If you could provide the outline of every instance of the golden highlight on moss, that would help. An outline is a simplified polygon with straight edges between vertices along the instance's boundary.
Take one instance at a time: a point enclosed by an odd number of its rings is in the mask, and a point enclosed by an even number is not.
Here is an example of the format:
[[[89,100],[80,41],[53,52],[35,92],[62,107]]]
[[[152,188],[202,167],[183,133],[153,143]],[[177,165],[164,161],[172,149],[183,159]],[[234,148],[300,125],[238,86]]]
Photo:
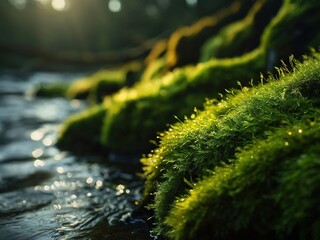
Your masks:
[[[203,109],[203,104],[206,98],[216,98],[227,89],[236,88],[239,81],[242,86],[249,86],[249,82],[259,82],[259,74],[273,70],[274,65],[279,64],[281,58],[287,60],[290,53],[300,57],[320,35],[315,27],[320,21],[320,16],[313,12],[320,9],[319,3],[313,1],[303,2],[299,1],[285,0],[277,14],[265,27],[261,36],[259,46],[253,50],[241,56],[212,60],[192,66],[175,69],[162,76],[161,70],[165,63],[161,62],[143,73],[142,78],[146,80],[138,82],[131,87],[125,87],[113,94],[104,98],[103,105],[107,114],[99,130],[100,143],[106,149],[123,152],[142,152],[154,148],[158,133],[163,131],[179,119],[183,120],[185,116],[190,116],[194,108]],[[291,35],[295,28],[298,28],[297,34]]]
[[[194,185],[187,196],[177,199],[166,221],[171,229],[168,233],[171,239],[261,239],[311,239],[315,240],[320,238],[319,226],[320,226],[318,193],[320,189],[320,176],[317,170],[320,166],[320,124],[319,111],[313,120],[300,121],[292,126],[281,128],[266,139],[255,141],[236,154],[233,164],[215,168],[209,175]]]
[[[320,59],[317,53],[313,58],[307,60],[302,64],[298,63],[292,74],[287,68],[279,70],[280,80],[270,79],[268,84],[258,86],[251,89],[245,88],[234,96],[230,94],[224,101],[209,103],[204,111],[196,111],[194,116],[183,123],[178,123],[172,126],[169,130],[162,134],[159,147],[142,160],[146,177],[145,196],[155,193],[155,201],[153,206],[158,225],[158,231],[161,233],[169,231],[164,223],[172,205],[177,197],[184,198],[187,191],[197,179],[206,175],[208,170],[213,169],[217,166],[231,163],[238,148],[244,147],[256,139],[263,139],[274,132],[277,128],[290,125],[300,119],[311,118],[316,111],[318,113],[320,80]]]
[[[242,17],[246,12],[251,3],[245,0],[246,1],[235,1],[229,6],[217,12],[214,16],[210,17],[206,17],[200,20],[191,26],[179,29],[171,35],[168,42],[167,59],[168,64],[171,69],[189,64],[195,63],[199,60],[200,54],[200,50],[201,46],[208,38],[216,33],[221,27],[230,22],[234,20]]]

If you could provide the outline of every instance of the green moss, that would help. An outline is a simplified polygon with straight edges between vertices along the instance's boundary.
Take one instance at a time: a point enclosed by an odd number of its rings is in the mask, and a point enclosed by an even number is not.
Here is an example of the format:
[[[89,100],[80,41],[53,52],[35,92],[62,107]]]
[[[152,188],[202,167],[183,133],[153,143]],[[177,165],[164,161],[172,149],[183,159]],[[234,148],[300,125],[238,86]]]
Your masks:
[[[168,126],[183,118],[190,115],[195,107],[202,110],[205,98],[215,98],[226,89],[236,86],[239,80],[243,86],[251,80],[255,82],[259,81],[259,73],[272,69],[280,61],[279,56],[287,59],[289,55],[306,51],[310,43],[317,39],[319,34],[315,27],[320,21],[320,15],[311,13],[320,9],[318,2],[299,2],[286,0],[277,14],[268,25],[262,34],[259,47],[252,51],[241,56],[227,59],[215,59],[196,65],[173,70],[162,77],[156,78],[151,81],[140,81],[132,87],[123,89],[105,98],[104,106],[107,113],[100,130],[102,143],[106,149],[123,152],[139,152],[154,148],[154,143],[149,140],[155,140],[158,132],[168,128]],[[300,21],[304,23],[304,28],[299,29],[298,34],[292,34],[292,30]],[[305,34],[306,38],[301,39]]]
[[[146,66],[142,74],[140,81],[147,81],[162,77],[166,72],[167,74],[167,63],[165,57],[161,57],[161,58],[156,59],[146,65]]]
[[[280,39],[282,45],[278,44],[279,40],[272,32],[285,32],[289,35],[291,33],[286,31],[291,27],[290,23],[296,23],[300,18],[308,19],[309,12],[316,8],[316,6],[307,8],[304,5],[299,8],[299,14],[296,13],[298,6],[294,5],[289,1],[285,1],[277,16],[273,19],[267,27],[262,37],[261,43],[258,48],[242,56],[228,59],[211,60],[193,67],[186,67],[177,69],[161,78],[153,80],[152,83],[142,82],[137,84],[132,88],[121,91],[106,99],[105,105],[109,112],[104,123],[102,134],[102,141],[106,147],[116,151],[143,151],[154,146],[149,141],[156,138],[156,133],[165,129],[170,124],[176,122],[175,116],[180,119],[191,114],[194,107],[202,109],[205,98],[216,98],[220,92],[235,86],[239,80],[243,84],[251,79],[258,81],[260,72],[264,72],[280,60],[274,57],[288,55],[291,53],[300,52],[307,49],[308,43],[299,44],[293,39],[288,39],[284,37]],[[308,31],[317,32],[316,29],[312,30],[313,22],[309,29],[305,29],[306,34],[312,35]],[[287,17],[291,20],[284,26],[281,21],[287,22]],[[293,47],[289,50],[286,46]],[[298,45],[292,45],[292,41]],[[269,43],[275,41],[274,45]]]
[[[65,97],[68,89],[69,85],[64,83],[53,83],[51,84],[41,84],[34,89],[33,89],[31,94],[35,96],[42,97]]]
[[[314,121],[301,122],[289,127],[281,128],[264,140],[255,141],[237,154],[233,164],[215,168],[208,177],[199,182],[189,191],[189,195],[177,200],[166,222],[173,229],[168,233],[172,239],[285,239],[311,239],[315,240],[320,238],[320,212],[318,195],[320,190],[320,176],[318,172],[320,165],[320,122],[319,113]]]
[[[277,81],[269,79],[270,83],[250,89],[245,88],[235,96],[231,95],[221,102],[207,105],[205,111],[197,111],[194,117],[182,123],[178,123],[162,135],[159,147],[141,161],[145,164],[144,170],[147,178],[145,196],[156,192],[155,202],[153,206],[160,231],[166,231],[163,223],[176,197],[181,196],[186,193],[188,186],[187,182],[192,182],[206,174],[207,170],[224,163],[229,163],[239,147],[244,147],[255,139],[264,138],[278,127],[289,125],[296,121],[311,116],[316,111],[319,104],[320,72],[320,60],[318,54],[314,59],[306,60],[304,64],[300,64],[292,73],[284,74],[285,70],[278,70],[282,80]]]
[[[229,0],[225,5],[231,4],[219,11],[211,17],[207,17],[200,20],[194,24],[190,26],[179,29],[171,35],[168,42],[167,59],[168,64],[171,69],[189,64],[193,64],[198,62],[200,55],[200,51],[201,47],[209,38],[215,34],[225,25],[233,21],[243,17],[252,4],[252,2],[247,0],[243,1],[233,1],[232,5]]]
[[[107,69],[103,69],[92,74],[86,77],[79,79],[72,84],[71,85],[66,93],[67,97],[73,99],[73,98],[88,99],[93,102],[101,102],[104,97],[105,96],[113,93],[125,86],[131,85],[139,79],[140,75],[139,71],[141,70],[142,66],[140,62],[132,62],[119,67]]]
[[[155,61],[161,58],[166,54],[168,45],[168,40],[166,39],[160,39],[162,40],[158,40],[154,45],[148,55],[145,59],[144,62],[146,66],[147,66]]]
[[[115,151],[132,151],[140,152],[144,150],[153,148],[155,145],[148,140],[156,139],[157,132],[166,128],[170,123],[177,122],[175,116],[180,119],[191,113],[194,107],[202,108],[204,102],[206,97],[218,97],[218,91],[223,89],[232,87],[238,81],[249,78],[255,78],[258,72],[262,70],[264,66],[264,53],[260,51],[256,51],[244,57],[221,61],[212,61],[208,63],[194,67],[178,69],[168,74],[162,78],[147,82],[140,82],[133,88],[123,89],[110,97],[106,98],[104,103],[108,113],[104,122],[102,136],[102,141],[106,147]],[[216,78],[218,81],[211,81]]]
[[[101,105],[96,105],[84,111],[74,115],[68,118],[64,123],[58,136],[57,145],[59,147],[62,149],[70,150],[76,153],[97,152],[101,150],[101,145],[99,139],[100,133],[100,129],[106,112],[105,108]]]
[[[245,53],[251,51],[256,48],[259,44],[259,39],[264,29],[277,12],[281,5],[282,1],[276,0],[268,0],[270,1],[263,0],[259,0],[261,1],[256,1],[246,16],[242,19],[231,23],[222,28],[221,30],[204,44],[202,48],[201,61],[205,62],[213,58],[231,57]]]

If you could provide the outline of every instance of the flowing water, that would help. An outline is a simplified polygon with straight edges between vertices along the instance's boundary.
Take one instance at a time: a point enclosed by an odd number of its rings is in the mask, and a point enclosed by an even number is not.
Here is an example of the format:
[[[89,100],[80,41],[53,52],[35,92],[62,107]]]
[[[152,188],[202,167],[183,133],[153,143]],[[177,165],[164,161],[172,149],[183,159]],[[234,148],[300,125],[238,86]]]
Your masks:
[[[141,196],[142,182],[137,175],[134,166],[126,167],[113,164],[102,157],[90,156],[75,156],[70,153],[61,151],[55,147],[56,133],[62,121],[69,115],[86,107],[84,102],[76,101],[71,101],[61,98],[36,98],[28,96],[28,92],[40,83],[60,80],[71,81],[81,75],[72,73],[49,73],[41,72],[25,74],[15,72],[4,71],[0,73],[0,239],[96,239],[154,239],[150,234],[149,226],[144,219],[131,216],[131,212],[138,203]]]

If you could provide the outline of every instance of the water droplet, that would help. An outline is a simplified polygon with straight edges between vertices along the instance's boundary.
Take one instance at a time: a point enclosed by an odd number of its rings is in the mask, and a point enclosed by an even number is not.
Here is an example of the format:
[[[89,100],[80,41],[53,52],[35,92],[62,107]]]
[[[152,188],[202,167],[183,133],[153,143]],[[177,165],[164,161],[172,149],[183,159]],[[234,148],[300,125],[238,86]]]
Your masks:
[[[53,206],[54,210],[60,210],[61,209],[61,205],[59,204],[54,204]]]
[[[301,134],[303,132],[302,129],[299,129],[298,132],[299,133]]]
[[[37,149],[32,152],[32,156],[35,158],[38,158],[42,156],[43,155],[43,151],[40,147],[39,149]]]
[[[103,183],[101,180],[98,180],[96,183],[96,188],[98,188],[102,187]]]
[[[58,181],[54,181],[54,185],[57,187],[60,187],[60,182]]]
[[[33,132],[32,132],[30,137],[32,137],[30,138],[34,141],[38,141],[42,139],[44,135],[43,131],[41,130],[37,130]]]
[[[70,205],[72,206],[70,207],[77,208],[78,208],[78,205],[76,201],[72,201]]]
[[[48,147],[52,145],[53,143],[53,141],[51,137],[47,137],[43,139],[42,143],[46,146]]]
[[[37,167],[43,167],[45,165],[44,161],[38,159],[34,161],[34,166]]]
[[[116,193],[117,196],[123,194],[124,192],[125,186],[121,184],[119,184],[116,188],[117,192]]]
[[[93,183],[93,179],[94,178],[91,177],[87,178],[86,183],[88,184],[92,184]]]
[[[64,168],[62,167],[57,167],[56,171],[60,174],[64,173]]]

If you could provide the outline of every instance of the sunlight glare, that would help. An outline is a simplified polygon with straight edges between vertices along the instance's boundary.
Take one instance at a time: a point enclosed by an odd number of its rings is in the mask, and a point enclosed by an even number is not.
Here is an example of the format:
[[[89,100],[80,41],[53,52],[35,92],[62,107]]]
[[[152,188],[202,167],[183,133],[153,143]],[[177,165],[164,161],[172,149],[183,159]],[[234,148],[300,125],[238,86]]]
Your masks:
[[[122,6],[121,7],[121,2],[118,0],[109,0],[108,7],[111,12],[118,12],[120,11]]]
[[[65,0],[52,0],[51,4],[54,9],[58,11],[61,11],[65,10],[66,6],[66,4]]]

